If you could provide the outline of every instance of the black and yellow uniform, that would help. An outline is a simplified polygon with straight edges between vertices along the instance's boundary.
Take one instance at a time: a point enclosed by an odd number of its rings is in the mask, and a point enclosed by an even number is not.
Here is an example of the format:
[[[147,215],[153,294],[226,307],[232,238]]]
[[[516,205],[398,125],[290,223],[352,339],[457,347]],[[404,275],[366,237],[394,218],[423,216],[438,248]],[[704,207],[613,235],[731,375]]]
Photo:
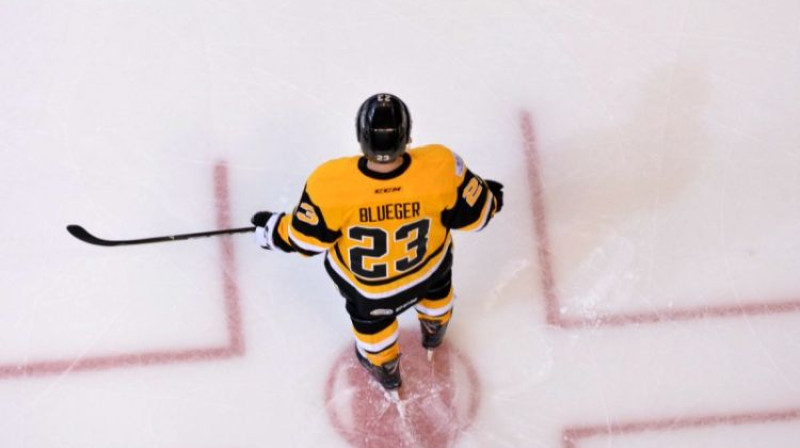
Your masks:
[[[452,259],[450,230],[481,230],[492,219],[499,205],[485,181],[470,171],[460,157],[442,145],[429,145],[406,151],[401,167],[389,173],[380,173],[368,170],[366,158],[356,156],[332,160],[318,167],[309,177],[299,203],[291,215],[281,215],[271,236],[276,247],[287,252],[296,251],[305,255],[325,254],[325,268],[347,301],[347,309],[353,321],[360,346],[374,364],[390,358],[396,345],[397,323],[394,316],[414,305],[422,318],[449,320],[453,294],[450,279]]]

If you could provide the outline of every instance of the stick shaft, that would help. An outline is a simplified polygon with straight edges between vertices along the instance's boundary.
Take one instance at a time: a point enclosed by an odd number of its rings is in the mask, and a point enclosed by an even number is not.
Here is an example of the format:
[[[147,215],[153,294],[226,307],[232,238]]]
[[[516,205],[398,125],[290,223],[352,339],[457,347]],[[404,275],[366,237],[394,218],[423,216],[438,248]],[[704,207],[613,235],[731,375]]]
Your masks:
[[[80,240],[87,243],[107,247],[114,246],[148,244],[166,242],[179,241],[191,239],[222,235],[251,232],[255,230],[254,226],[193,233],[162,236],[138,239],[122,240],[109,240],[99,238],[91,234],[81,226],[72,224],[67,226],[67,230],[71,235]]]

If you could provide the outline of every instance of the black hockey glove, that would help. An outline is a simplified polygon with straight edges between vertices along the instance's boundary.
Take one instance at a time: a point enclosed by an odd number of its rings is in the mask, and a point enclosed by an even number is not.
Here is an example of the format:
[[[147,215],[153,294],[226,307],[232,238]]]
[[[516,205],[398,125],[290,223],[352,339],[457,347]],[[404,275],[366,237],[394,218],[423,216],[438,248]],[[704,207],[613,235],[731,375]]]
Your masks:
[[[494,213],[499,213],[503,206],[503,185],[499,182],[492,180],[487,179],[486,182],[490,190],[495,197],[497,201],[497,208]]]
[[[253,215],[251,219],[251,223],[257,227],[265,227],[270,218],[274,213],[270,211],[259,211]]]
[[[267,250],[273,250],[275,246],[273,238],[273,233],[282,213],[276,213],[268,211],[259,211],[252,216],[251,221],[256,227],[255,232],[255,240],[258,245]]]

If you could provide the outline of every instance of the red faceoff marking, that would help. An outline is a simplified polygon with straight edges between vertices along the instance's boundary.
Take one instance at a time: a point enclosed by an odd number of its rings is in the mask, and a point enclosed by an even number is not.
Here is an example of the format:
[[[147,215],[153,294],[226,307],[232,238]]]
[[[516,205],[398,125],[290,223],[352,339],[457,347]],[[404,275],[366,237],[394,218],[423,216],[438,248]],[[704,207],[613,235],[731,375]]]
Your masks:
[[[228,338],[225,345],[184,349],[170,349],[91,356],[83,356],[76,358],[62,358],[15,364],[0,364],[0,380],[16,378],[63,374],[81,371],[97,371],[110,369],[195,362],[207,362],[213,360],[223,360],[243,356],[245,351],[238,286],[236,279],[235,259],[233,242],[230,236],[218,237],[222,251],[222,262],[223,288]],[[223,161],[214,165],[213,175],[217,225],[221,228],[231,228],[227,165]]]
[[[401,372],[403,384],[399,391],[403,412],[389,397],[382,388],[356,360],[353,346],[349,344],[337,358],[329,375],[325,395],[326,409],[334,427],[354,448],[440,448],[454,446],[462,432],[470,426],[477,412],[481,393],[477,373],[468,358],[445,340],[442,346],[436,349],[433,361],[429,362],[421,345],[419,331],[401,329]]]

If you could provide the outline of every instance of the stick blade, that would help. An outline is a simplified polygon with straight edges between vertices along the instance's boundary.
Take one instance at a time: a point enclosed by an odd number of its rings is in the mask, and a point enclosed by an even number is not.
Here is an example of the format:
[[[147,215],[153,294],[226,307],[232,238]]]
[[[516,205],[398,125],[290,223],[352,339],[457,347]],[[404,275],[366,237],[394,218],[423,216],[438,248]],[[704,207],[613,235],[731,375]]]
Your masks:
[[[84,242],[91,244],[102,246],[113,246],[117,245],[114,241],[103,240],[98,238],[92,235],[86,230],[82,226],[78,225],[71,224],[66,227],[67,231],[74,237]]]

